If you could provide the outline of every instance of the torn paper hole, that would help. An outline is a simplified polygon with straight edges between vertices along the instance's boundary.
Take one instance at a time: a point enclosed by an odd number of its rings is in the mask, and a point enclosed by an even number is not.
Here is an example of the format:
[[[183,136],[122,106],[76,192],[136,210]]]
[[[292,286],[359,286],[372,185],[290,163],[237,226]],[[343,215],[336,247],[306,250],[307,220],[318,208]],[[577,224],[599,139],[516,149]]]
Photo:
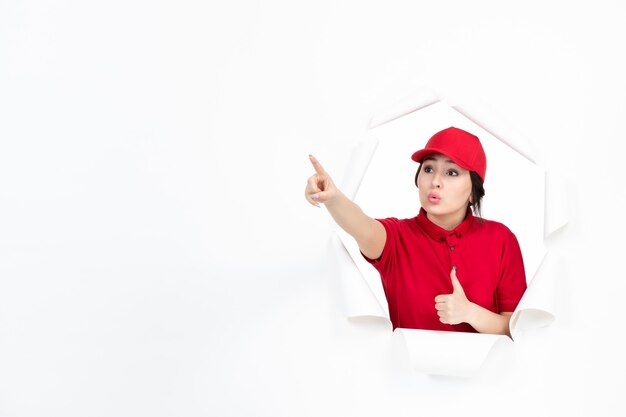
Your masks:
[[[417,149],[421,149],[432,134],[446,127],[455,126],[475,134],[479,137],[487,155],[488,172],[485,184],[486,194],[483,200],[483,217],[505,223],[517,236],[524,258],[528,287],[511,320],[511,333],[514,339],[525,330],[547,325],[554,321],[553,306],[553,262],[545,248],[544,237],[567,223],[563,193],[557,190],[557,180],[549,182],[550,197],[546,199],[546,178],[552,178],[534,163],[528,147],[520,135],[505,127],[503,123],[493,123],[487,111],[462,103],[456,103],[453,108],[441,100],[434,101],[430,92],[423,98],[416,97],[413,105],[406,102],[374,117],[367,145],[356,151],[352,166],[361,168],[359,174],[351,172],[348,192],[367,214],[376,218],[392,217],[403,218],[415,217],[419,209],[419,199],[413,181],[417,166],[409,157]],[[471,375],[478,370],[495,343],[512,340],[505,336],[406,329],[398,329],[402,332],[415,368],[424,372],[446,375]],[[363,259],[354,240],[339,228],[336,234],[344,249],[338,252],[348,317],[375,316],[389,319],[387,305],[378,272]],[[444,360],[443,353],[449,344],[465,347],[459,363]],[[422,358],[429,358],[427,366]]]

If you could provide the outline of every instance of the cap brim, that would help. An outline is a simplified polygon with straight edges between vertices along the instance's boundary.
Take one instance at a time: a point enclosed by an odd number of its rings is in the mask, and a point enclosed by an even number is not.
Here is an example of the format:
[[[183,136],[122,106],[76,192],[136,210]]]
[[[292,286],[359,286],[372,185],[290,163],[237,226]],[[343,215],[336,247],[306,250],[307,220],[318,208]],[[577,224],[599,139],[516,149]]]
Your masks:
[[[443,150],[435,148],[427,148],[429,149],[424,149],[417,151],[412,155],[412,159],[416,162],[421,163],[426,156],[433,154],[440,154],[444,155],[448,157],[456,164],[464,169],[471,170],[469,166],[463,162],[447,154]]]
[[[420,163],[422,162],[424,157],[430,154],[437,153],[441,153],[440,151],[431,149],[424,149],[414,152],[411,158],[416,162]]]

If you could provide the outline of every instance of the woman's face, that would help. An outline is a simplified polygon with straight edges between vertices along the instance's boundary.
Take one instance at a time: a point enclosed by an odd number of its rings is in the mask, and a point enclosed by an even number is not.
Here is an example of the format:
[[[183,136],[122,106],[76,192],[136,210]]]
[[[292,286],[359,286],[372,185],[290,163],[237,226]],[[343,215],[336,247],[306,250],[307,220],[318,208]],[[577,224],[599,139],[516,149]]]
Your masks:
[[[420,203],[427,213],[427,217],[436,224],[450,230],[462,222],[466,214],[472,189],[471,177],[469,171],[457,165],[444,155],[434,154],[424,158],[417,180],[418,184]]]

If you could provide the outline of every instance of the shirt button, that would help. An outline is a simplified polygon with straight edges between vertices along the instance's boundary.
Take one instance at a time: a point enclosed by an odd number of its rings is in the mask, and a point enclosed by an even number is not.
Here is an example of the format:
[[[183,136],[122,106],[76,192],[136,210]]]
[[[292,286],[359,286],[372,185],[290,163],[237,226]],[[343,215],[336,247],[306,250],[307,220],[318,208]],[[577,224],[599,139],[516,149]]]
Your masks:
[[[452,251],[454,251],[455,247],[453,246],[451,246],[450,249]]]

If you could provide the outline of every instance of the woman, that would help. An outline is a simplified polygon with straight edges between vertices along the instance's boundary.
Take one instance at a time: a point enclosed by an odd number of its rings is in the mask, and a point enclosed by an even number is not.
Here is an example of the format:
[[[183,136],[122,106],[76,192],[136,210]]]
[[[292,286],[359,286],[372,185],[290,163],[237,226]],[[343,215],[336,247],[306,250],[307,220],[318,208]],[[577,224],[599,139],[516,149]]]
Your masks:
[[[419,192],[421,208],[417,217],[401,220],[394,218],[374,219],[365,215],[361,208],[342,194],[318,161],[310,156],[316,174],[309,178],[305,191],[305,198],[314,205],[324,204],[338,225],[355,239],[362,254],[380,273],[393,327],[474,332],[509,335],[509,321],[526,288],[524,268],[520,247],[514,234],[503,224],[480,218],[480,207],[486,170],[486,156],[478,138],[468,132],[451,126],[439,132],[430,138],[425,148],[414,153],[411,158],[419,164],[415,179]]]

